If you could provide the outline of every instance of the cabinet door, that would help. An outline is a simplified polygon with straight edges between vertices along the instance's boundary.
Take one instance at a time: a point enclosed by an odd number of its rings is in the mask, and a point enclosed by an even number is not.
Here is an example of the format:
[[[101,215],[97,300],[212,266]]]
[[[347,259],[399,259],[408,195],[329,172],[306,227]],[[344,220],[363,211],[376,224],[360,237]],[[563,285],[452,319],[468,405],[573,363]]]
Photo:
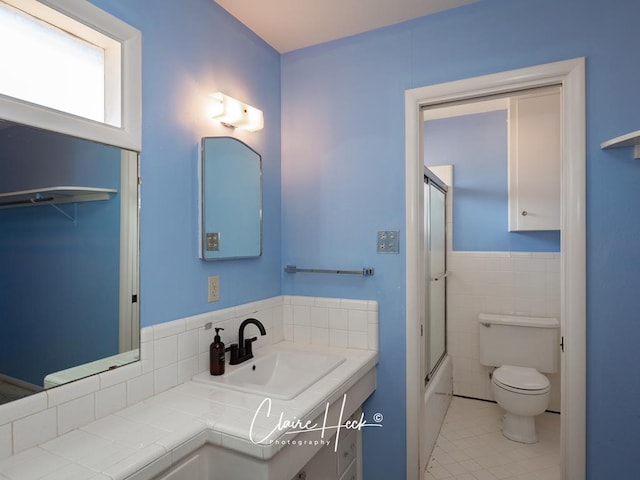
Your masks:
[[[172,468],[169,471],[158,477],[154,480],[193,480],[204,479],[204,475],[202,473],[202,464],[199,452],[191,457]]]
[[[340,478],[339,480],[358,480],[357,460],[356,462],[355,458],[351,463],[348,468]]]
[[[294,478],[293,480],[333,480],[338,478],[336,463],[336,453],[335,455],[333,444],[327,446],[323,446],[320,450]]]
[[[357,453],[357,432],[353,429],[345,438],[340,440],[338,451],[338,474],[342,475],[347,469],[356,457]]]
[[[548,230],[560,230],[561,121],[561,102],[560,87],[551,87],[532,94],[528,94],[511,98],[509,110],[509,231]]]

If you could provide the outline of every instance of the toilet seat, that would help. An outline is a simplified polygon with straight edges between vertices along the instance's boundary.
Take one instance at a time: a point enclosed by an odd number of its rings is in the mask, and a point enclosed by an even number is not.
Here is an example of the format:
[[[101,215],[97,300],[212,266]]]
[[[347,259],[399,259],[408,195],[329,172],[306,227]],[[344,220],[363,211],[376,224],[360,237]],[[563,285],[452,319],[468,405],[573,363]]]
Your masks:
[[[527,395],[541,395],[550,392],[550,383],[548,378],[536,370],[532,368],[505,365],[498,368],[493,372],[492,381],[499,387],[512,392]]]

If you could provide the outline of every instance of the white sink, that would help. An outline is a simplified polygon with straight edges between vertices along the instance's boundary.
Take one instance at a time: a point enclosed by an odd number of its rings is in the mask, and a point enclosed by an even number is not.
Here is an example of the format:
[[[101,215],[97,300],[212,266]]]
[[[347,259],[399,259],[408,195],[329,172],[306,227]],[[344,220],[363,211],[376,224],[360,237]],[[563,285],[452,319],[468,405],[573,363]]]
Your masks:
[[[294,398],[345,361],[344,357],[337,355],[313,352],[290,350],[282,350],[264,354],[259,353],[252,359],[236,366],[228,366],[225,374],[218,376],[213,376],[206,372],[201,373],[193,377],[194,381],[254,394],[263,395],[272,398],[287,400]]]

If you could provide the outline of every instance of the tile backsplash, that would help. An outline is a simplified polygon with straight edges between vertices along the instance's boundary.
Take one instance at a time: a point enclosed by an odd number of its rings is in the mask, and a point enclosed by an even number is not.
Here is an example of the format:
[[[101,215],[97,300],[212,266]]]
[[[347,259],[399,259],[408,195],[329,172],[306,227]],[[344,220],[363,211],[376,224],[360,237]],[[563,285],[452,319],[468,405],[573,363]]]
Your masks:
[[[284,297],[283,315],[284,339],[298,343],[306,343],[321,346],[378,350],[378,311],[377,302],[313,297]]]
[[[0,460],[92,422],[189,380],[194,375],[209,368],[209,346],[215,334],[215,327],[225,328],[220,335],[226,345],[236,342],[240,323],[249,316],[260,320],[266,328],[267,336],[259,336],[255,349],[284,340],[317,345],[378,350],[378,305],[375,301],[289,296],[280,296],[176,320],[141,329],[141,361],[127,365],[64,385],[0,406]]]
[[[472,252],[448,251],[447,286],[448,348],[453,364],[454,394],[481,399],[493,400],[488,373],[493,369],[479,364],[478,313],[534,315],[560,318],[560,253],[500,252]],[[551,382],[552,393],[549,410],[560,411],[560,374],[547,374]]]

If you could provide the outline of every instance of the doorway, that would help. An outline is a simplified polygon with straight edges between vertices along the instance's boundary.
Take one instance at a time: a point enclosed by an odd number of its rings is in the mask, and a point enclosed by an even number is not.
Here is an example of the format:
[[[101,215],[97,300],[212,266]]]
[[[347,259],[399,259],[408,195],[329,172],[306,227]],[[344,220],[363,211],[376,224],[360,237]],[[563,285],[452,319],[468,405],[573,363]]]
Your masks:
[[[424,286],[421,265],[421,231],[424,212],[422,137],[422,109],[430,106],[553,85],[562,85],[562,115],[564,119],[562,131],[561,214],[561,333],[564,347],[562,355],[562,405],[561,440],[562,471],[564,479],[585,478],[586,388],[586,298],[585,201],[585,75],[584,58],[565,61],[409,90],[406,93],[406,238],[406,297],[407,479],[418,479],[420,474],[420,431],[418,424],[422,380],[420,372],[420,300]]]

